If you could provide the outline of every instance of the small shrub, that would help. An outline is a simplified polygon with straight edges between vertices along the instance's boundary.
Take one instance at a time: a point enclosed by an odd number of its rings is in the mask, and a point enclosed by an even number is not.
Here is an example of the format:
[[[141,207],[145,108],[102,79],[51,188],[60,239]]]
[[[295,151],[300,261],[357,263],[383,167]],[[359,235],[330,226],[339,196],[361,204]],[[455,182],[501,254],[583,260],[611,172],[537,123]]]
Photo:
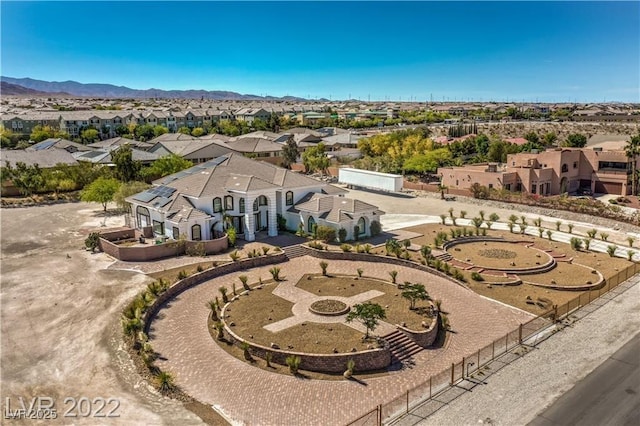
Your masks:
[[[326,243],[332,243],[336,238],[336,232],[335,228],[327,226],[321,225],[316,227],[316,238],[321,240]]]
[[[341,244],[340,248],[341,248],[343,252],[351,252],[352,250],[352,246],[348,244]]]
[[[369,254],[372,247],[370,244],[365,244],[363,248],[364,252],[368,254],[368,252]]]
[[[628,261],[632,261],[633,255],[634,255],[634,251],[632,250],[628,250],[627,253],[627,257]]]
[[[539,237],[541,238],[543,237],[544,229],[542,228],[538,228]]]
[[[614,245],[611,245],[607,246],[607,253],[608,253],[610,257],[614,257],[617,247]]]
[[[99,247],[99,243],[100,235],[98,232],[93,232],[89,234],[89,235],[85,240],[85,246],[93,252]]]
[[[574,227],[574,225],[573,224],[569,223],[568,225],[567,223],[568,231],[571,235]]]
[[[301,363],[301,358],[295,355],[291,355],[287,357],[285,361],[290,371],[294,375],[298,373],[298,370]]]
[[[552,237],[553,233],[551,230],[547,230],[546,232],[547,238],[548,236],[549,241],[552,241]]]
[[[582,245],[583,241],[579,238],[573,237],[570,240],[570,244],[572,249],[576,251],[580,251],[582,249]]]
[[[496,222],[501,218],[495,213],[491,213],[489,217],[490,220],[494,222]]]
[[[197,271],[198,272],[202,272],[204,269],[202,265],[198,265],[196,269]]]
[[[237,261],[240,257],[238,250],[234,250],[234,251],[229,254],[229,255],[233,262]]]
[[[556,231],[560,231],[560,228],[562,224],[562,221],[556,221],[555,223],[556,227]]]
[[[595,238],[598,231],[596,229],[592,229],[588,231],[587,230],[587,234],[589,238]]]
[[[380,234],[382,229],[381,230],[381,226],[379,222],[374,220],[374,221],[371,222],[370,227],[370,232],[371,236],[376,236]]]
[[[626,238],[628,239],[627,240],[629,247],[633,247],[633,243],[635,242],[635,238],[630,236]]]
[[[229,245],[229,246],[234,247],[236,243],[237,237],[237,232],[235,228],[234,227],[230,227],[226,232]]]
[[[463,210],[460,211],[460,216],[461,218],[465,218],[467,214],[467,212]]]
[[[187,272],[185,270],[180,270],[177,276],[177,279],[180,280],[187,278],[188,276]]]
[[[304,226],[301,222],[298,226],[298,229],[296,233],[297,236],[304,237],[306,236],[306,234],[304,230]]]
[[[194,257],[204,257],[206,254],[204,243],[200,242],[199,243],[193,244],[186,248],[185,253],[187,256]]]
[[[328,263],[324,261],[320,261],[322,262],[319,262],[319,266],[320,266],[322,271],[322,275],[325,276],[327,275],[327,271]]]
[[[245,360],[249,361],[253,361],[253,358],[249,350],[250,346],[248,342],[245,341],[240,344],[240,347],[243,351],[243,355]]]
[[[268,368],[272,368],[271,363],[273,356],[272,352],[267,351],[266,353],[265,351],[265,357],[266,365]]]
[[[266,256],[270,250],[270,247],[264,246],[262,248],[263,255],[265,255]]]
[[[167,372],[160,371],[154,378],[154,382],[159,391],[163,393],[167,393],[175,389],[175,385],[173,376]]]
[[[485,280],[484,279],[480,273],[476,272],[472,272],[471,275],[472,280],[480,282]]]
[[[246,275],[242,275],[238,277],[241,282],[244,289],[248,291],[250,290],[250,287],[248,285],[248,278]]]
[[[389,274],[391,278],[393,284],[396,284],[396,280],[397,278],[398,272],[394,270],[393,270],[389,272]]]
[[[228,290],[225,286],[219,288],[219,292],[221,293],[222,299],[225,304],[229,302],[228,295],[227,296]]]
[[[602,241],[607,241],[609,236],[609,234],[604,232],[600,232],[600,237]]]
[[[541,227],[542,219],[539,217],[533,221],[534,225],[534,226],[539,227]]]
[[[279,275],[281,270],[280,269],[280,268],[275,266],[268,270],[271,273],[273,280],[277,282],[281,280],[280,275]]]
[[[358,277],[361,278],[363,273],[363,269],[359,268],[358,268],[356,272],[357,272]]]
[[[589,238],[585,238],[582,240],[584,244],[584,248],[587,250],[591,249],[590,248],[591,239]]]

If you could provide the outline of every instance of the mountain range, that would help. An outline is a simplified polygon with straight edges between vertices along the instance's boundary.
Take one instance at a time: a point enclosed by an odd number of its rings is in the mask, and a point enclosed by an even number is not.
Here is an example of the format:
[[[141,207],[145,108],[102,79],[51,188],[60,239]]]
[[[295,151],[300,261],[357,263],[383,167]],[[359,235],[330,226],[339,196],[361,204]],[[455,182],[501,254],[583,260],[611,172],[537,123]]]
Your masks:
[[[108,84],[92,83],[87,84],[74,81],[54,82],[25,78],[17,78],[1,76],[0,81],[2,85],[2,94],[9,95],[41,96],[48,94],[67,94],[72,96],[102,98],[135,98],[144,99],[155,98],[188,99],[231,100],[271,100],[304,101],[306,99],[292,96],[278,97],[267,96],[265,97],[228,91],[186,90],[136,89]]]

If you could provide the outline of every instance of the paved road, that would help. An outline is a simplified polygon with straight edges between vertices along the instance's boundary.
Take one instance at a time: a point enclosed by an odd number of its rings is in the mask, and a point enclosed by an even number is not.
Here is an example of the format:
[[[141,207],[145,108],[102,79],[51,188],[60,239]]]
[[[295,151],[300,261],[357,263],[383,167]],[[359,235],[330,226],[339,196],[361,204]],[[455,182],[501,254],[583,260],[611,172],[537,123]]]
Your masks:
[[[556,401],[553,405],[535,418],[529,425],[534,426],[577,425],[640,425],[640,332],[595,370],[582,380],[573,388]]]

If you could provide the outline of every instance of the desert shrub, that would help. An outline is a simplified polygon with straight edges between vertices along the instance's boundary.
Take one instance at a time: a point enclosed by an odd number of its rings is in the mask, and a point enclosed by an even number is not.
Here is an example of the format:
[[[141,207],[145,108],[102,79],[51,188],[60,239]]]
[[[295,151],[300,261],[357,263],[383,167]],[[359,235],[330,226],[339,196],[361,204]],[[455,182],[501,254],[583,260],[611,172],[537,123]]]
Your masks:
[[[336,239],[336,232],[335,228],[327,226],[321,225],[316,227],[316,237],[326,243],[330,243]]]
[[[280,281],[281,279],[279,273],[280,275],[280,268],[275,266],[270,269],[269,270],[269,271],[271,274],[274,281]]]
[[[235,250],[229,254],[230,258],[235,262],[236,261],[240,258],[240,254],[239,254],[238,250]]]
[[[298,373],[298,370],[301,363],[301,359],[299,356],[295,355],[291,355],[287,357],[285,361],[290,371],[294,375]]]
[[[187,256],[194,257],[204,257],[206,254],[204,243],[200,242],[199,242],[186,248],[185,253]]]
[[[381,226],[379,222],[374,220],[374,221],[371,222],[370,227],[370,233],[372,237],[380,234],[382,229],[381,230]]]
[[[365,244],[363,247],[364,252],[366,253],[370,253],[370,251],[372,247],[370,244]]]
[[[342,243],[346,241],[347,235],[347,230],[344,228],[340,228],[338,231],[338,241]]]
[[[358,268],[356,272],[357,272],[358,276],[358,277],[362,277],[363,271],[363,269],[359,268]]]
[[[570,240],[570,244],[572,249],[576,251],[580,251],[582,249],[582,245],[583,241],[579,238],[573,237]]]
[[[204,269],[202,265],[198,265],[196,269],[197,271],[198,272],[202,272]]]
[[[339,247],[341,248],[343,252],[351,252],[352,250],[352,246],[348,244],[343,244]]]
[[[609,236],[609,234],[604,232],[600,232],[600,237],[602,241],[607,241]]]
[[[583,240],[584,246],[586,250],[589,250],[590,246],[591,240],[590,238],[584,238]]]
[[[328,262],[322,261],[320,262],[319,263],[319,267],[320,265],[322,271],[322,275],[325,276],[327,275]]]
[[[87,238],[85,240],[85,246],[93,252],[95,251],[95,249],[99,247],[99,243],[100,235],[98,232],[91,232]]]
[[[607,253],[608,253],[610,257],[614,257],[617,247],[614,245],[608,245],[607,248]]]
[[[484,281],[484,279],[480,273],[476,272],[472,272],[471,275],[472,280],[480,282],[480,281]]]
[[[592,239],[595,238],[598,231],[596,229],[592,229],[588,231],[587,232],[588,237]]]
[[[178,280],[181,280],[188,277],[188,275],[186,271],[184,270],[180,270],[177,276]]]
[[[398,272],[394,270],[390,271],[389,270],[389,274],[391,278],[393,284],[396,284],[396,280],[397,278]]]
[[[270,247],[264,246],[263,245],[262,250],[264,255],[266,256],[270,250]]]
[[[226,230],[226,232],[229,245],[229,246],[234,247],[236,243],[237,237],[237,232],[235,228],[231,227]]]

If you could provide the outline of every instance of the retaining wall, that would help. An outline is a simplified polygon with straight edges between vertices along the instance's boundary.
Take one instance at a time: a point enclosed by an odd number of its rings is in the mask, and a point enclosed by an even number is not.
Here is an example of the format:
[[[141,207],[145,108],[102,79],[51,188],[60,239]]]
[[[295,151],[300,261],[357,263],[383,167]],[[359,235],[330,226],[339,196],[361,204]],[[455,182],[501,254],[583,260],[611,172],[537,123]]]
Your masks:
[[[287,260],[286,256],[282,251],[281,253],[251,258],[229,263],[200,272],[178,281],[165,292],[159,296],[147,310],[144,316],[144,331],[148,334],[153,318],[165,303],[191,287],[217,277],[247,269],[273,264],[281,263]]]

